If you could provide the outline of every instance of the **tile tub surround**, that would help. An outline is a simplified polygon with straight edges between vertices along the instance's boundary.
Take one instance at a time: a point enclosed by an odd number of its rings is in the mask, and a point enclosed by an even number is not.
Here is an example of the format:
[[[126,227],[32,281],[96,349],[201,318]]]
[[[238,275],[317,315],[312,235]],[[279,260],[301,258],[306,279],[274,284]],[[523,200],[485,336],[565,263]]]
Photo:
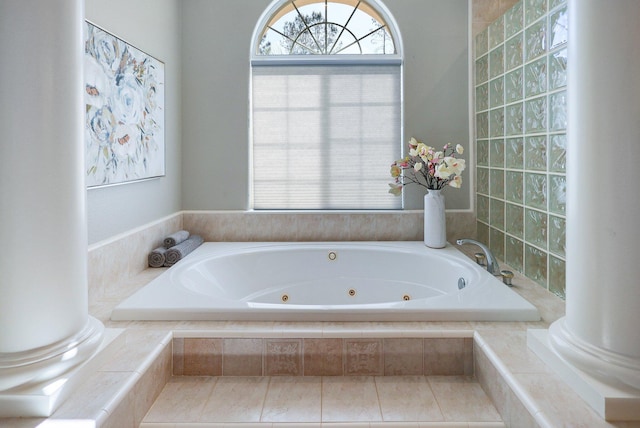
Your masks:
[[[506,425],[518,427],[537,426],[549,427],[570,426],[608,427],[616,426],[625,428],[639,425],[627,423],[610,424],[601,419],[526,347],[526,328],[544,328],[564,314],[564,302],[521,274],[516,272],[513,288],[539,308],[544,321],[532,323],[513,323],[459,322],[439,323],[425,322],[391,323],[361,322],[339,323],[326,322],[298,323],[264,322],[113,322],[108,320],[109,311],[115,304],[106,303],[99,311],[107,326],[135,328],[165,328],[174,332],[176,338],[232,338],[263,339],[282,338],[377,338],[454,337],[474,331],[474,373],[480,384],[494,402]],[[157,273],[150,268],[145,275],[139,278],[141,286]],[[472,256],[473,248],[467,248],[467,254]]]
[[[105,300],[112,300],[121,296],[122,292],[122,285],[148,268],[148,253],[154,249],[162,245],[165,237],[174,232],[182,229],[182,213],[180,212],[140,227],[131,231],[116,236],[110,239],[90,245],[88,249],[88,268],[89,304]]]
[[[324,212],[217,211],[185,211],[176,213],[128,232],[90,246],[88,252],[89,303],[91,307],[103,301],[112,301],[123,294],[123,286],[130,295],[135,284],[135,277],[144,272],[148,265],[147,257],[149,252],[162,245],[164,238],[175,231],[183,229],[203,237],[205,241],[363,241],[422,240],[423,224],[422,211]],[[446,212],[448,240],[453,243],[459,237],[475,237],[475,216],[473,212],[459,211]]]
[[[473,376],[473,331],[453,332],[460,337],[389,337],[385,338],[339,337],[259,338],[241,337],[173,337],[173,376],[383,376],[408,375]],[[174,332],[178,336],[182,332]]]
[[[526,347],[527,328],[544,328],[564,314],[564,302],[517,272],[514,279],[514,289],[539,308],[544,321],[524,323],[518,322],[495,323],[489,322],[349,322],[345,323],[317,322],[115,322],[109,320],[110,311],[117,304],[117,299],[104,301],[92,308],[92,315],[104,322],[107,328],[125,328],[130,337],[130,346],[123,350],[123,355],[129,366],[115,367],[118,372],[130,370],[136,361],[155,361],[158,355],[152,349],[164,349],[162,343],[166,335],[178,338],[260,338],[264,343],[265,339],[314,338],[358,338],[395,339],[425,337],[467,337],[470,331],[474,331],[474,371],[476,379],[493,402],[506,426],[525,428],[531,426],[555,427],[570,426],[632,428],[640,425],[630,423],[607,423],[601,419]],[[98,373],[89,380],[86,388],[72,397],[54,414],[53,418],[89,418],[85,396],[99,384],[104,393],[90,398],[91,408],[103,415],[97,426],[138,427],[131,422],[121,423],[122,418],[132,422],[136,399],[153,400],[134,387],[136,383],[114,371]],[[160,273],[157,269],[149,269],[126,281],[120,288],[120,298],[125,298],[129,290],[138,288]],[[23,428],[36,428],[42,420],[24,419],[0,420],[0,427]],[[163,353],[171,365],[172,351],[168,350]],[[240,351],[247,348],[236,344]],[[474,249],[470,248],[467,254],[472,255]],[[197,379],[193,376],[182,376],[186,378]]]
[[[183,211],[183,224],[185,229],[197,231],[206,241],[296,241],[423,241],[423,212],[419,210],[406,210],[404,211],[342,211],[326,212],[302,211],[298,212],[286,211]],[[462,236],[475,236],[475,213],[468,211],[446,211],[447,239],[451,242]]]
[[[566,103],[568,18],[566,0],[520,0],[475,37],[475,91],[477,202],[477,239],[488,243],[493,253],[545,288],[564,298],[565,284],[566,174],[565,170],[567,118]]]
[[[175,333],[177,338],[202,337],[205,331],[208,337],[261,339],[276,338],[383,338],[449,337],[460,332],[474,331],[474,373],[480,384],[496,406],[507,426],[523,427],[534,426],[531,422],[532,416],[540,427],[576,426],[629,428],[640,425],[629,423],[610,424],[602,420],[526,347],[526,328],[547,328],[549,324],[564,315],[564,302],[518,272],[514,279],[514,290],[531,302],[540,310],[543,321],[534,323],[416,322],[285,323],[273,322],[114,322],[109,319],[111,310],[117,303],[161,273],[165,269],[146,269],[129,277],[121,276],[111,284],[105,297],[91,301],[90,313],[110,328],[125,328],[131,336],[127,349],[123,351],[130,363],[155,360],[153,348],[161,346],[162,339],[155,337]],[[90,399],[92,408],[101,415],[97,426],[130,427],[134,423],[110,424],[109,420],[116,414],[128,414],[135,406],[136,393],[129,394],[136,383],[114,371],[131,370],[125,369],[99,372],[90,378],[86,388],[70,398],[52,417],[90,418],[84,395],[105,383],[104,393]],[[35,428],[41,423],[41,419],[0,420],[0,427],[23,428]],[[476,249],[469,246],[460,248],[471,257]],[[114,241],[111,248],[127,250],[127,246]],[[165,354],[171,363],[173,356],[170,350]],[[138,378],[143,369],[137,369],[134,378]],[[153,401],[138,390],[137,395]],[[152,248],[153,242],[147,242],[148,248]],[[122,235],[124,242],[131,237]],[[162,233],[152,239],[161,239]],[[510,267],[501,263],[502,268]],[[182,212],[178,217],[182,221]],[[143,229],[136,233],[143,234]]]

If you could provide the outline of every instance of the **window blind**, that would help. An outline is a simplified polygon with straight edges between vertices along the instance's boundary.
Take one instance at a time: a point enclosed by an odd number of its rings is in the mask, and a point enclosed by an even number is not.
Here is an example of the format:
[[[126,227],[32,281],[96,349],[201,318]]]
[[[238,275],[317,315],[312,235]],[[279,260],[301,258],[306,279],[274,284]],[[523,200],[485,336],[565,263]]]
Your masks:
[[[276,65],[252,66],[252,199],[254,209],[401,209],[401,199],[388,193],[390,163],[401,157],[401,65]]]

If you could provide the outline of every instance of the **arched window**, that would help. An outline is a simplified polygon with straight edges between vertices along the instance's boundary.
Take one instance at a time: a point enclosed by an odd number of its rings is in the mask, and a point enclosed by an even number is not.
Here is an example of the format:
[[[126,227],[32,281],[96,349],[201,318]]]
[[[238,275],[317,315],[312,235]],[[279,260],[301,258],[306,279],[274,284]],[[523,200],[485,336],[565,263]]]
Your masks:
[[[396,54],[395,46],[386,21],[380,13],[366,2],[357,0],[327,1],[297,1],[286,1],[269,19],[263,29],[256,52],[257,55],[310,55],[355,54]]]
[[[383,5],[373,0],[279,0],[271,4],[257,25],[252,42],[251,73],[252,205],[254,209],[395,209],[401,207],[401,199],[388,194],[389,165],[401,156],[402,138],[402,62],[400,37],[389,13]]]

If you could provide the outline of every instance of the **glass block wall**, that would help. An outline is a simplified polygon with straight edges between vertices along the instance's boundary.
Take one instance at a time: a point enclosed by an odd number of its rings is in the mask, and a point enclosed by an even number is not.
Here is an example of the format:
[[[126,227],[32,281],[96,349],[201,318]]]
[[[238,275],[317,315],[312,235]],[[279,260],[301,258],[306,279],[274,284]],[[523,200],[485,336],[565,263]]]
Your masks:
[[[566,186],[565,165],[567,116],[566,111],[566,93],[568,18],[566,0],[521,0],[475,38],[475,105],[476,117],[477,226],[478,240],[488,243],[495,255],[542,286],[563,297],[565,292],[565,204]]]

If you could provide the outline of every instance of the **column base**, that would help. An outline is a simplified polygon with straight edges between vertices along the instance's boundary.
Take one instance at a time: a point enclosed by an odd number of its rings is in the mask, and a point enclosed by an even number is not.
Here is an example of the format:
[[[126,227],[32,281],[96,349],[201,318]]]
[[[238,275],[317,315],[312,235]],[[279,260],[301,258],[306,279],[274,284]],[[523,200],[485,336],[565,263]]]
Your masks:
[[[102,351],[113,342],[116,337],[112,331],[105,337],[103,323],[90,316],[84,330],[65,341],[32,351],[15,354],[0,354],[0,411],[0,417],[39,417],[50,416],[58,405],[66,399],[75,386],[86,379],[87,372],[105,360]]]
[[[87,377],[114,356],[124,343],[123,329],[106,329],[104,333],[104,337],[94,355],[80,365],[57,377],[41,383],[25,387],[19,387],[6,391],[0,392],[0,418],[9,417],[47,417],[52,415],[59,405],[63,403],[80,384],[86,381]]]
[[[535,353],[565,382],[603,418],[608,421],[640,421],[640,390],[632,387],[611,376],[612,371],[608,371],[608,363],[603,361],[598,369],[585,371],[584,367],[579,367],[567,359],[554,348],[552,335],[554,329],[562,328],[563,318],[552,325],[549,330],[537,329],[529,329],[527,337],[528,347]],[[603,376],[603,372],[608,374]]]

